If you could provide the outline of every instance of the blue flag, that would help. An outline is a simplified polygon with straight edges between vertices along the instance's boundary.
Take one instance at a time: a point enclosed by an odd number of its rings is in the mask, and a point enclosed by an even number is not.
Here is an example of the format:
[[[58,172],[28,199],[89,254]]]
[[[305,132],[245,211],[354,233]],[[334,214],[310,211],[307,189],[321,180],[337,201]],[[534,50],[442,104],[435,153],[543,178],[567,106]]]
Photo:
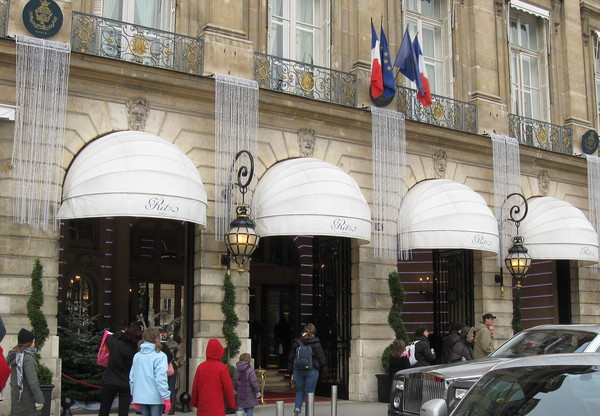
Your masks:
[[[400,72],[413,82],[415,82],[419,91],[423,90],[418,64],[417,56],[415,52],[413,43],[410,38],[408,29],[407,27],[395,61],[394,66],[398,67]]]
[[[380,56],[381,54],[380,62],[382,69],[384,91],[383,89],[383,95],[388,98],[393,98],[395,94],[396,90],[395,81],[393,73],[393,68],[389,51],[388,43],[383,27],[381,27],[380,38]]]

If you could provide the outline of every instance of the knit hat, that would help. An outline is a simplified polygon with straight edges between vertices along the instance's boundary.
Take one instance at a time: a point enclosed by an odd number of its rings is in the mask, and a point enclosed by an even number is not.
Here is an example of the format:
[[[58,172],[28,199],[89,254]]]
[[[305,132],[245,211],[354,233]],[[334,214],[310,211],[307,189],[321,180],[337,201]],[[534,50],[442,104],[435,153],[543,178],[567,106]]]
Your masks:
[[[455,322],[453,328],[454,330],[458,332],[458,331],[462,330],[463,327],[465,327],[465,324],[461,322]]]
[[[24,328],[23,328],[19,331],[18,336],[18,344],[28,344],[32,342],[35,338],[33,333],[30,331]]]

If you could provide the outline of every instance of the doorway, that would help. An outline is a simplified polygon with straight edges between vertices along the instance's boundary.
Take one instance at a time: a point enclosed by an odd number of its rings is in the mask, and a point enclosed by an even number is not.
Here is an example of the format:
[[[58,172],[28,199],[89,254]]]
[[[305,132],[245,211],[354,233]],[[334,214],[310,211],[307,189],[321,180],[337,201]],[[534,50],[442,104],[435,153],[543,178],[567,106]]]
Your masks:
[[[257,367],[278,369],[287,367],[289,350],[294,338],[299,337],[304,324],[311,322],[317,326],[317,333],[327,357],[329,374],[322,376],[316,391],[317,395],[325,397],[330,395],[332,384],[338,385],[338,398],[348,399],[351,314],[350,277],[351,264],[350,251],[350,238],[295,236],[291,237],[264,237],[253,257],[250,270],[250,337],[253,343],[253,354],[256,354]],[[283,326],[278,324],[284,320]]]

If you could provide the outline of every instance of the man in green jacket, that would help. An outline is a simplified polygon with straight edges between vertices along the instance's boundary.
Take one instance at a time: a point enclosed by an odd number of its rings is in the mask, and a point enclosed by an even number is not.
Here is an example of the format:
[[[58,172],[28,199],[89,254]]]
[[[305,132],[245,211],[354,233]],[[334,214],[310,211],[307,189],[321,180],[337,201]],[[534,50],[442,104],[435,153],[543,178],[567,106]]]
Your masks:
[[[492,313],[485,313],[482,318],[482,322],[476,323],[475,328],[476,333],[475,336],[473,355],[474,359],[485,358],[494,350],[493,339],[494,329],[493,325],[496,318]]]

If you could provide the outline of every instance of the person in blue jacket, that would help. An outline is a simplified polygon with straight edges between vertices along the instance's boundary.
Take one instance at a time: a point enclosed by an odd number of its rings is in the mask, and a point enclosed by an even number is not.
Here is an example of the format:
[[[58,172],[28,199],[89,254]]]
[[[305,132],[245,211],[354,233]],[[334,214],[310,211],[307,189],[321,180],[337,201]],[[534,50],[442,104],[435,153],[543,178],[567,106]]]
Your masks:
[[[168,367],[167,356],[161,350],[160,334],[158,328],[146,328],[143,333],[139,351],[135,354],[129,376],[129,381],[133,404],[136,410],[141,410],[143,416],[160,416],[163,412],[163,403],[165,414],[169,412],[171,408],[170,395],[167,378],[167,371]]]

